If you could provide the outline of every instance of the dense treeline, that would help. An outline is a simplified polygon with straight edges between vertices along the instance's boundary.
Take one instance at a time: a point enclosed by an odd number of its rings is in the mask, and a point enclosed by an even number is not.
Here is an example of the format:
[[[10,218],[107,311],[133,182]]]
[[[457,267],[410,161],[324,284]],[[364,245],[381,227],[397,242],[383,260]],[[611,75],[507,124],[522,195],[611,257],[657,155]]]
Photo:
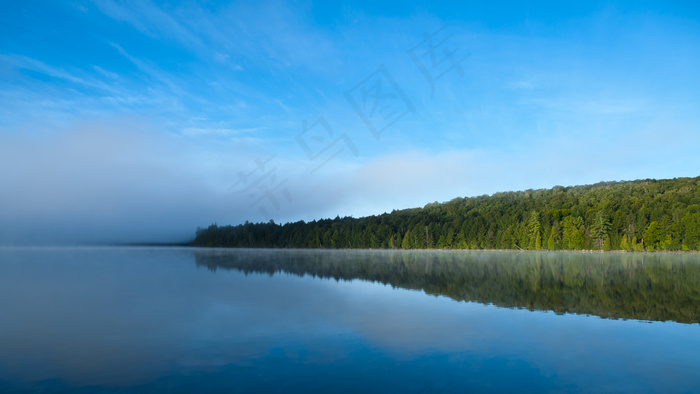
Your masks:
[[[233,251],[225,250],[200,250],[195,252],[196,264],[214,271],[218,269],[235,269],[246,274],[255,273],[272,275],[279,273],[345,280],[361,279],[408,289],[421,290],[428,294],[445,296],[460,301],[470,301],[510,308],[553,311],[559,313],[591,314],[606,318],[616,318],[694,323],[700,323],[700,266],[697,255],[625,253],[598,254],[584,253],[524,253],[502,252],[398,251],[288,250],[246,249]]]
[[[445,203],[431,203],[422,208],[409,209],[363,218],[340,217],[309,222],[302,221],[281,225],[274,223],[247,223],[236,226],[212,226],[197,230],[194,246],[300,248],[475,249],[584,250],[700,250],[700,177],[666,180],[643,180],[623,182],[603,182],[592,185],[500,193],[488,196],[455,199]]]

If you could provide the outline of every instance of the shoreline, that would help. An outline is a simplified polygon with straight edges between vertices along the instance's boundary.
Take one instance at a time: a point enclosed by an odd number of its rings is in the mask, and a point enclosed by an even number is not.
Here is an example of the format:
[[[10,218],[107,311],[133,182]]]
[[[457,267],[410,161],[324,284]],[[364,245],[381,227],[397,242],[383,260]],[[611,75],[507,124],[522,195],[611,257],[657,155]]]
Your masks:
[[[608,251],[598,250],[548,250],[542,249],[538,250],[500,249],[400,249],[378,248],[291,248],[269,247],[238,247],[216,246],[199,246],[189,245],[188,247],[203,249],[247,249],[251,250],[255,249],[270,250],[297,250],[340,251],[344,250],[359,251],[396,251],[409,252],[413,251],[434,252],[516,252],[520,253],[524,252],[549,253],[579,253],[602,254],[644,254],[648,253],[655,254],[671,253],[678,254],[700,254],[700,251],[691,250],[687,251],[635,251],[613,250]]]

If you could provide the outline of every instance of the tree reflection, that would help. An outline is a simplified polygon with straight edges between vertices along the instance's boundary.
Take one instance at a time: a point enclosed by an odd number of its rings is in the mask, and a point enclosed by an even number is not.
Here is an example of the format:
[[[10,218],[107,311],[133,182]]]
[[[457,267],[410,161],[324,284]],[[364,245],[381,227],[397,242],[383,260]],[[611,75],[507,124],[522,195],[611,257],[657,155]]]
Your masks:
[[[605,318],[613,318],[700,323],[700,256],[683,254],[647,254],[625,253],[612,254],[578,253],[403,251],[284,250],[236,249],[232,250],[196,250],[196,265],[215,271],[219,269],[236,270],[246,274],[253,273],[273,275],[279,273],[345,280],[361,279],[407,289],[423,290],[426,294],[445,296],[458,301],[469,301],[509,308],[553,311],[557,313],[591,314]]]

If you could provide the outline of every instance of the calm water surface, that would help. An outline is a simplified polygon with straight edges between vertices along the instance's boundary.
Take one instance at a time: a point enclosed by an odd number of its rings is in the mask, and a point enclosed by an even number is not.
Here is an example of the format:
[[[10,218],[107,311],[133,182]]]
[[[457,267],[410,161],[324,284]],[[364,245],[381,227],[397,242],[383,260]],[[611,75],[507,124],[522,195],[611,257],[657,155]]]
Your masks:
[[[359,391],[448,392],[700,392],[700,254],[612,254],[562,253],[241,250],[154,248],[5,248],[0,249],[0,392],[355,392]]]

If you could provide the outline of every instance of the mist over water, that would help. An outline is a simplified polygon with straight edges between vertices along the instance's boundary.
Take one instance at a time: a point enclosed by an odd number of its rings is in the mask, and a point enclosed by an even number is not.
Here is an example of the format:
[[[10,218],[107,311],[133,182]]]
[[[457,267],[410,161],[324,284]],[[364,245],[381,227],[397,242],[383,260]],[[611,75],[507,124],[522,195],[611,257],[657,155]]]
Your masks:
[[[698,277],[700,270],[698,255],[480,252],[428,252],[193,249],[189,248],[1,248],[0,261],[0,390],[143,392],[166,390],[174,392],[201,391],[373,391],[552,391],[617,392],[622,391],[687,392],[698,388]]]

